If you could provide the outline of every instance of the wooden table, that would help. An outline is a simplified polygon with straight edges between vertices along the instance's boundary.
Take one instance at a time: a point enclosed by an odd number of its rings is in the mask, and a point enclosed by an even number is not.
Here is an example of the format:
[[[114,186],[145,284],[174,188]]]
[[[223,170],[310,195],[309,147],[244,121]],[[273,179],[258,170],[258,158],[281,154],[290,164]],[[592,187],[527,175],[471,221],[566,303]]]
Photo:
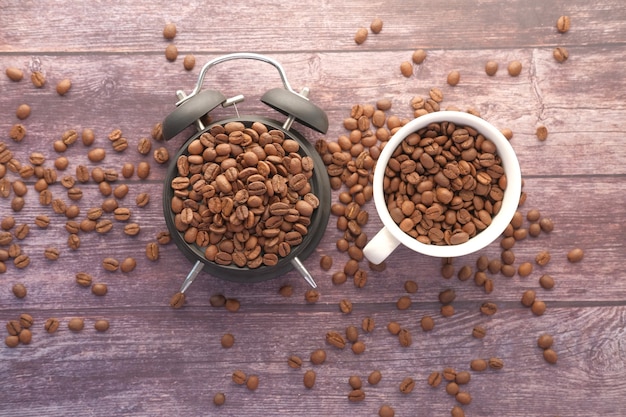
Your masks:
[[[429,387],[428,374],[449,367],[464,372],[472,359],[498,357],[505,362],[502,370],[471,371],[471,383],[462,387],[474,400],[463,408],[467,416],[621,416],[626,408],[626,275],[624,271],[626,223],[624,122],[626,82],[623,73],[626,32],[626,8],[622,0],[475,1],[296,2],[88,2],[0,1],[0,67],[19,67],[26,75],[19,83],[0,75],[0,138],[24,166],[33,151],[45,154],[45,167],[53,167],[56,157],[67,156],[70,165],[49,188],[55,197],[72,204],[59,180],[74,175],[77,166],[121,169],[124,163],[150,162],[150,177],[117,180],[131,189],[119,204],[132,209],[132,220],[142,227],[137,237],[124,236],[120,221],[106,234],[80,232],[80,249],[69,250],[65,216],[40,203],[34,177],[28,178],[24,209],[14,213],[10,207],[14,194],[0,200],[0,218],[14,217],[17,226],[28,224],[31,232],[22,240],[13,239],[32,262],[20,270],[9,259],[0,278],[0,320],[7,322],[29,312],[34,318],[31,344],[0,348],[0,414],[8,416],[125,415],[150,416],[166,415],[309,416],[377,415],[382,404],[392,405],[396,416],[447,416],[458,402],[443,387]],[[223,54],[244,51],[265,54],[281,62],[294,88],[311,87],[310,99],[326,111],[331,125],[326,136],[294,124],[312,143],[323,137],[332,142],[347,132],[342,125],[353,104],[373,104],[384,97],[394,102],[389,114],[412,118],[411,97],[428,97],[430,87],[439,87],[445,96],[442,105],[474,110],[498,127],[511,129],[528,197],[520,212],[536,209],[554,221],[555,231],[515,244],[516,266],[547,249],[553,260],[527,277],[491,275],[495,289],[490,295],[470,281],[441,278],[441,261],[400,248],[391,255],[383,272],[370,271],[367,286],[333,285],[331,277],[348,259],[334,248],[340,234],[332,216],[320,245],[304,263],[319,284],[320,301],[308,305],[303,299],[308,286],[295,270],[271,281],[248,285],[229,282],[202,273],[189,290],[184,309],[170,309],[169,300],[193,265],[172,244],[160,246],[160,260],[147,260],[144,247],[165,229],[161,193],[166,167],[137,152],[137,143],[174,108],[176,90],[192,91],[202,64]],[[283,118],[259,102],[262,93],[281,84],[271,67],[243,61],[225,64],[212,70],[204,85],[230,96],[246,94],[239,112]],[[359,332],[367,350],[361,356],[326,344],[325,333],[360,324],[368,316],[377,324],[372,333]],[[52,149],[65,130],[91,128],[108,156],[98,164],[91,163],[80,139],[61,155]],[[104,200],[94,180],[81,185],[80,221]],[[82,271],[107,284],[109,293],[100,298],[75,283],[75,274]],[[129,273],[105,271],[100,264],[105,257],[137,259],[137,268]],[[553,335],[558,364],[547,364],[535,342],[543,332]],[[519,303],[523,292],[530,288],[548,305],[540,318]],[[419,47],[427,51],[427,58],[408,79],[400,74],[400,66]],[[497,242],[478,253],[453,260],[456,271],[483,255],[498,260],[501,250]],[[454,316],[442,318],[437,294],[448,288],[455,289]],[[384,21],[384,29],[357,46],[353,35],[378,17]],[[412,345],[404,349],[385,327],[394,320],[412,333]],[[231,374],[237,369],[260,378],[255,392],[231,382]],[[235,313],[208,304],[214,293],[239,300],[242,307]],[[348,378],[354,374],[363,380],[364,401],[350,403]],[[119,128],[130,143],[125,153],[113,152],[107,136]],[[371,237],[382,226],[371,201],[365,207],[371,217],[364,230]],[[164,146],[172,156],[184,140],[183,134],[167,144],[150,139],[154,149]],[[27,136],[17,144],[7,134],[16,122],[26,126]],[[41,90],[30,84],[30,73],[37,70],[43,71],[48,81]],[[72,80],[71,91],[61,98],[55,91],[56,83],[66,77]],[[487,318],[478,309],[485,300],[497,303],[498,313]],[[313,390],[303,387],[303,373],[312,368],[318,375]],[[326,349],[326,363],[314,366],[308,359],[315,349]],[[571,16],[571,29],[562,35],[555,28],[560,15]],[[565,255],[576,246],[584,249],[584,260],[574,265]],[[524,67],[518,78],[507,75],[507,64],[518,59]],[[178,61],[169,63],[163,54],[168,43],[178,46]],[[32,115],[21,122],[14,116],[18,105],[30,104]],[[58,332],[48,335],[43,323],[54,316],[62,322]],[[171,42],[161,34],[168,21],[176,24],[179,32]],[[555,61],[552,49],[565,46],[571,55],[565,63]],[[549,273],[557,283],[551,291],[540,288],[538,278]],[[398,388],[405,376],[415,379],[414,391],[404,395]],[[14,283],[24,283],[29,293],[21,300],[11,294]],[[488,77],[483,69],[488,59],[500,63],[496,76]],[[324,272],[318,263],[323,254],[333,255],[334,267]],[[422,332],[419,321],[427,314],[434,318],[435,329]],[[67,330],[72,317],[85,318],[84,331]],[[447,73],[458,69],[461,81],[455,88],[446,84]],[[46,247],[58,247],[61,258],[52,262],[43,256]],[[135,205],[136,195],[149,192],[152,201],[142,209]],[[192,71],[183,70],[183,56],[193,53],[197,63]],[[225,332],[235,335],[233,348],[221,348],[220,339]],[[46,230],[33,224],[37,215],[48,215],[52,221]],[[286,360],[296,354],[304,360],[301,370],[289,368]],[[97,333],[93,327],[96,319],[110,320],[110,330]],[[408,310],[398,311],[395,301],[408,295],[413,302]],[[376,369],[384,376],[377,386],[368,385],[367,376]],[[475,325],[485,326],[488,336],[479,340],[470,335]],[[418,293],[407,295],[403,284],[409,279],[419,283]],[[343,298],[353,302],[353,312],[342,315],[338,305]],[[538,126],[547,126],[548,139],[540,142],[535,135]],[[226,394],[226,403],[218,408],[212,401],[218,391]],[[277,289],[291,284],[294,295],[283,298]],[[213,118],[232,116],[233,109],[216,109]],[[8,170],[6,177],[15,182],[20,176]]]

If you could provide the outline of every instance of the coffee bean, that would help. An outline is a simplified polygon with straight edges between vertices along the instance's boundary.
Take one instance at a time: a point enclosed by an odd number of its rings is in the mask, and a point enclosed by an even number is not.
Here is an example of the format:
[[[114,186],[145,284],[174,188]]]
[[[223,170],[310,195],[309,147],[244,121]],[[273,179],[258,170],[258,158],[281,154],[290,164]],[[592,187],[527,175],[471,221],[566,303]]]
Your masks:
[[[157,243],[155,242],[149,242],[146,246],[146,255],[149,260],[154,261],[158,260],[159,258],[159,247]]]
[[[536,315],[536,316],[540,316],[544,314],[547,308],[545,302],[544,302],[540,300],[535,300],[532,305],[531,308],[532,313]]]
[[[354,35],[354,40],[357,45],[364,43],[367,38],[368,34],[368,30],[366,28],[360,27],[356,32],[355,37]]]
[[[502,359],[494,357],[493,357],[488,360],[488,364],[491,369],[499,370],[503,368],[504,364],[504,362]]]
[[[373,331],[375,327],[375,323],[374,319],[370,317],[367,317],[362,320],[362,323],[361,328],[367,333],[369,333]]]
[[[20,81],[22,80],[24,75],[22,70],[18,68],[14,67],[8,67],[5,71],[6,74],[8,78],[12,81]]]
[[[464,405],[467,405],[471,403],[472,399],[471,395],[467,392],[465,392],[461,391],[457,393],[455,397],[458,402]]]
[[[449,304],[450,305],[445,305],[440,308],[440,312],[443,318],[444,317],[451,317],[454,315],[455,311],[454,307],[453,306]]]
[[[422,49],[418,49],[413,52],[412,57],[412,62],[418,65],[422,63],[425,59],[427,55],[426,51]]]
[[[114,258],[111,257],[107,257],[103,259],[102,264],[103,267],[106,271],[113,272],[117,271],[119,268],[119,261]]]
[[[447,289],[439,293],[439,299],[440,303],[445,305],[448,304],[452,303],[456,297],[456,293],[455,293],[454,289]]]
[[[230,348],[234,345],[235,341],[235,340],[234,336],[230,333],[225,333],[221,338],[221,346],[224,348]]]
[[[454,70],[450,72],[449,71],[447,78],[447,83],[451,86],[457,86],[460,80],[460,74],[458,70]]]
[[[314,387],[316,379],[316,375],[315,371],[311,370],[307,370],[304,374],[303,378],[303,382],[304,386],[308,389],[312,389]]]
[[[459,385],[464,385],[469,383],[471,379],[471,374],[467,371],[461,371],[456,373],[455,382]]]
[[[413,74],[413,67],[412,63],[408,61],[405,61],[401,63],[400,67],[400,71],[403,76],[408,78],[412,76]]]
[[[299,356],[295,355],[293,355],[288,358],[288,366],[292,368],[301,368],[302,364],[302,360]]]
[[[228,311],[233,312],[237,312],[240,308],[240,304],[239,300],[232,298],[227,298],[225,302],[224,306]]]
[[[21,299],[25,298],[27,294],[27,290],[24,284],[18,283],[13,285],[12,290],[14,296],[20,299]]]
[[[562,63],[566,61],[569,57],[569,51],[564,47],[557,47],[553,49],[553,56],[556,61],[560,63]]]
[[[21,142],[24,138],[26,135],[27,130],[26,129],[24,125],[17,123],[19,124],[14,124],[11,128],[9,132],[9,137],[15,141],[16,142]]]
[[[58,329],[59,325],[60,324],[58,319],[54,318],[50,318],[48,319],[47,319],[44,325],[46,332],[50,333],[54,333]]]
[[[401,393],[406,394],[408,394],[412,392],[415,387],[415,382],[411,377],[407,377],[403,379],[403,380],[400,384],[399,388]]]
[[[393,335],[398,335],[400,331],[401,327],[399,323],[395,322],[389,322],[387,326],[388,331]]]
[[[380,371],[379,370],[375,370],[371,372],[368,377],[368,383],[371,385],[376,385],[381,381],[382,377],[382,375]]]
[[[360,402],[364,400],[365,398],[365,392],[361,389],[354,389],[348,394],[348,398],[350,402]]]
[[[495,61],[488,61],[485,66],[485,71],[487,75],[492,76],[496,74],[498,69],[498,63]]]
[[[556,23],[556,27],[558,31],[558,32],[563,33],[568,32],[571,26],[571,20],[569,16],[564,15],[559,17]]]
[[[538,347],[545,349],[551,348],[553,344],[553,337],[549,334],[543,334],[538,338],[537,343]]]
[[[71,318],[68,323],[68,327],[70,331],[77,332],[83,330],[84,326],[84,319],[82,318]]]
[[[539,282],[541,287],[548,290],[553,288],[554,286],[554,279],[549,275],[545,274],[540,277]]]
[[[351,348],[354,354],[359,355],[363,353],[366,349],[366,346],[364,342],[359,340],[355,342],[354,342]]]
[[[92,162],[99,162],[105,159],[106,155],[106,151],[102,148],[94,148],[89,151],[87,155],[89,160]]]
[[[5,345],[10,348],[14,348],[18,346],[20,341],[19,338],[19,336],[15,335],[10,335],[5,338]]]
[[[549,251],[540,251],[536,256],[535,258],[535,262],[540,266],[544,266],[548,264],[551,259],[551,255],[550,255]]]
[[[56,86],[56,90],[59,95],[63,96],[68,93],[72,85],[71,80],[66,78],[58,82]]]
[[[319,301],[320,295],[319,291],[318,291],[314,289],[308,289],[305,293],[304,297],[306,302],[311,304],[316,302]]]
[[[18,334],[22,331],[22,327],[19,320],[9,320],[6,325],[7,332],[11,335],[20,335]]]
[[[350,300],[346,299],[342,299],[339,304],[340,311],[345,314],[348,314],[352,312],[352,303]]]
[[[24,329],[19,333],[18,337],[20,343],[27,345],[31,343],[32,339],[32,332],[28,329]]]
[[[259,381],[259,377],[256,375],[250,375],[247,380],[246,382],[246,386],[249,390],[254,391],[257,389],[258,389]]]
[[[102,283],[95,283],[91,288],[92,293],[97,296],[103,296],[107,294],[108,290],[108,288],[106,284]]]
[[[418,290],[418,286],[417,282],[411,280],[407,280],[404,284],[404,288],[406,292],[412,294],[417,292]]]
[[[412,303],[411,298],[408,296],[402,296],[397,300],[396,304],[396,308],[399,310],[404,310],[409,309]]]
[[[34,321],[33,317],[29,314],[25,313],[22,313],[19,318],[19,322],[22,328],[27,329],[31,327]]]
[[[485,328],[481,326],[475,326],[472,331],[472,335],[474,338],[481,339],[485,337],[487,332]]]
[[[169,304],[171,308],[177,309],[182,308],[185,303],[185,294],[181,292],[176,292],[171,298]]]
[[[497,311],[497,306],[495,303],[491,302],[485,302],[481,305],[480,309],[481,313],[482,313],[489,316],[495,314]]]
[[[542,126],[537,127],[536,131],[536,135],[537,139],[541,141],[545,141],[547,139],[548,135],[548,131],[546,127],[542,125]]]
[[[480,372],[486,370],[488,366],[488,362],[484,359],[473,359],[470,363],[470,368],[475,371]]]
[[[31,75],[31,81],[33,85],[37,88],[41,88],[45,85],[46,79],[45,75],[40,71],[33,71]]]
[[[178,55],[178,50],[175,44],[170,44],[166,47],[165,52],[165,56],[168,61],[174,61],[177,59]]]
[[[326,337],[325,338],[327,343],[335,347],[340,349],[344,349],[346,345],[345,339],[344,339],[339,332],[334,331],[330,331],[326,333]]]
[[[75,279],[77,284],[83,287],[87,287],[91,286],[93,279],[91,275],[85,272],[80,272],[75,275]]]
[[[421,318],[420,324],[422,328],[425,332],[433,330],[434,326],[435,326],[434,321],[431,316],[425,316]]]
[[[147,179],[150,173],[150,166],[147,162],[143,161],[141,161],[137,166],[137,176],[141,179]]]
[[[233,372],[232,376],[232,380],[235,384],[239,385],[243,385],[247,382],[247,377],[246,373],[241,370],[237,370]]]
[[[525,277],[531,274],[533,270],[533,264],[529,262],[524,262],[519,265],[518,269],[518,273],[520,277]]]
[[[520,75],[522,69],[522,65],[520,61],[514,60],[509,63],[507,69],[510,76],[516,77]]]
[[[558,360],[558,354],[552,348],[548,348],[543,351],[543,356],[546,361],[547,362],[551,364],[556,364]]]
[[[190,71],[195,67],[195,56],[191,54],[189,54],[184,57],[183,64],[183,66],[185,70]]]
[[[521,301],[522,305],[526,307],[531,307],[534,301],[535,301],[535,297],[536,295],[534,290],[526,290],[523,294]]]
[[[446,384],[446,393],[452,396],[454,396],[458,393],[460,389],[457,383],[455,382],[448,382],[450,383]]]
[[[20,104],[22,105],[19,105],[16,111],[16,115],[18,119],[23,120],[29,117],[31,113],[31,108],[29,105],[25,104]]]
[[[381,32],[383,27],[383,22],[380,18],[376,18],[371,22],[370,27],[370,31],[371,29],[372,33],[377,34]]]
[[[580,262],[583,258],[584,254],[583,250],[580,248],[574,248],[568,252],[567,257],[568,261],[572,263]]]
[[[332,267],[333,261],[332,257],[328,255],[323,255],[320,259],[320,265],[322,269],[327,271],[328,270]]]
[[[313,351],[310,356],[310,361],[315,365],[320,365],[324,363],[326,359],[326,353],[324,349],[318,349],[314,351]]]
[[[105,332],[109,329],[110,325],[109,321],[104,319],[100,319],[95,321],[94,326],[95,330],[99,332]]]
[[[408,347],[412,344],[412,340],[411,335],[408,329],[402,327],[398,333],[398,338],[399,342],[402,347]]]
[[[434,371],[429,375],[428,380],[428,384],[432,387],[437,387],[441,384],[442,378],[442,376],[440,372]]]
[[[144,207],[149,203],[150,199],[150,195],[146,193],[141,193],[137,195],[136,200],[136,205],[139,207]]]
[[[222,406],[225,402],[225,394],[220,392],[218,393],[216,393],[213,398],[213,403],[217,406]]]

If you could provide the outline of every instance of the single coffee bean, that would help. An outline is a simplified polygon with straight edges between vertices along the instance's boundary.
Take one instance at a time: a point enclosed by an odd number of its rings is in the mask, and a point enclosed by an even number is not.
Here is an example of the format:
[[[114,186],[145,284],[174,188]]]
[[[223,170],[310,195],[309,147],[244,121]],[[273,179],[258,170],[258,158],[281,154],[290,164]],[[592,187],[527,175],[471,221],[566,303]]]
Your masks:
[[[464,385],[470,382],[471,378],[471,374],[467,371],[461,371],[456,373],[455,382],[459,385]]]
[[[139,207],[144,207],[149,203],[150,199],[150,195],[146,193],[141,193],[137,195],[136,200],[136,205]]]
[[[485,71],[487,75],[492,76],[496,74],[498,69],[498,63],[495,61],[488,61],[485,66]]]
[[[110,326],[110,324],[108,320],[103,319],[99,319],[95,321],[94,326],[95,330],[99,332],[104,332],[108,330]]]
[[[299,356],[295,355],[293,355],[288,358],[288,366],[295,369],[300,368],[301,368],[302,364],[302,360]]]
[[[319,365],[324,363],[326,359],[326,353],[324,349],[318,349],[314,351],[313,351],[310,356],[310,361],[315,365]]]
[[[446,393],[452,396],[454,396],[458,393],[460,389],[457,383],[453,381],[446,384]]]
[[[354,35],[354,40],[357,45],[364,43],[367,38],[368,34],[368,30],[366,28],[360,27],[356,32],[355,37]]]
[[[535,300],[536,295],[534,290],[526,290],[523,294],[521,300],[522,305],[526,307],[531,307]]]
[[[447,367],[442,371],[442,375],[443,377],[446,381],[453,381],[456,379],[456,375],[457,373],[455,369],[451,367]]]
[[[549,251],[541,251],[536,255],[535,260],[535,262],[540,266],[544,266],[548,264],[551,259],[551,256]]]
[[[184,57],[183,64],[183,66],[185,70],[190,71],[195,67],[196,60],[194,55],[190,54],[189,54]]]
[[[418,290],[418,283],[412,280],[406,280],[404,284],[404,288],[406,292],[412,294],[417,292]]]
[[[567,16],[563,15],[558,18],[556,23],[556,27],[558,31],[558,32],[563,33],[568,32],[571,26],[571,20],[569,16]]]
[[[34,321],[33,317],[30,314],[26,313],[22,313],[19,318],[19,322],[22,328],[23,328],[27,329],[31,327]]]
[[[247,375],[241,370],[237,370],[233,372],[232,376],[232,380],[235,384],[239,385],[243,385],[246,383],[247,379]]]
[[[582,249],[578,248],[574,248],[568,252],[567,257],[568,261],[574,263],[579,262],[583,259],[584,253]]]
[[[287,283],[279,288],[279,294],[284,297],[291,297],[293,293],[293,287]]]
[[[547,308],[545,302],[540,300],[535,300],[532,305],[531,308],[532,313],[536,315],[536,316],[540,316],[544,314]]]
[[[102,283],[95,283],[91,288],[92,293],[97,296],[103,296],[107,294],[108,290],[108,288],[106,284]]]
[[[507,69],[509,74],[509,75],[515,77],[519,76],[522,70],[522,65],[520,61],[516,60],[509,62]]]
[[[170,44],[166,47],[165,52],[165,56],[167,60],[172,62],[176,60],[178,56],[178,50],[175,44]]]
[[[235,341],[235,340],[234,336],[230,333],[225,333],[221,338],[221,346],[224,348],[230,348],[234,345]]]
[[[51,318],[47,319],[44,325],[46,332],[51,333],[55,333],[58,328],[60,324],[58,319],[54,318]]]
[[[439,299],[440,303],[445,305],[448,304],[452,303],[456,297],[455,291],[452,289],[447,289],[439,293]]]
[[[358,340],[359,335],[358,328],[355,326],[349,326],[346,328],[345,335],[346,333],[346,338],[349,342],[354,343]]]
[[[407,78],[412,76],[413,74],[413,67],[412,63],[408,61],[405,61],[401,63],[400,67],[400,71],[403,76]]]
[[[249,390],[254,391],[257,389],[258,389],[259,381],[259,377],[256,375],[250,375],[247,380],[246,382],[246,386]]]
[[[376,18],[371,22],[370,27],[370,31],[371,29],[372,33],[377,34],[381,32],[383,27],[383,22],[380,18]]]
[[[22,327],[19,321],[17,320],[9,320],[6,325],[7,332],[11,335],[18,335],[22,331]]]
[[[409,296],[402,296],[396,301],[396,306],[398,310],[405,310],[410,308],[411,304],[412,304],[411,299]]]
[[[164,28],[163,31],[163,37],[168,40],[173,40],[177,33],[177,28],[175,24],[173,23],[167,23]]]
[[[348,398],[350,402],[360,402],[364,400],[365,398],[365,392],[361,389],[356,389],[352,391],[348,394]]]
[[[361,389],[362,387],[362,382],[360,377],[355,375],[351,375],[353,376],[350,376],[348,382],[351,388],[354,389]]]
[[[339,349],[344,349],[346,345],[346,342],[342,335],[338,332],[334,331],[330,331],[326,333],[326,337],[325,338],[327,343]]]
[[[18,283],[13,285],[12,290],[14,296],[20,299],[21,299],[25,298],[27,294],[27,290],[24,284],[20,283]]]
[[[320,295],[319,291],[318,291],[314,289],[308,289],[305,293],[304,297],[306,302],[311,304],[315,303],[319,301]]]
[[[211,306],[214,307],[224,307],[226,303],[227,300],[225,296],[221,294],[213,294],[215,295],[211,295],[209,301]]]
[[[471,395],[467,392],[465,392],[461,391],[457,393],[455,397],[456,399],[460,404],[467,405],[471,403],[472,399]]]
[[[222,406],[225,402],[225,394],[220,392],[218,393],[216,393],[213,398],[213,403],[217,406]]]
[[[150,173],[150,166],[147,162],[143,161],[141,161],[137,166],[137,176],[141,179],[147,179]]]
[[[428,384],[432,387],[437,387],[441,384],[442,380],[442,376],[440,372],[434,371],[429,375],[428,380]]]
[[[376,385],[381,381],[382,377],[382,373],[378,370],[375,370],[371,372],[368,377],[368,383],[371,385]]]
[[[433,318],[430,316],[423,316],[420,322],[421,328],[422,326],[423,331],[427,332],[433,330],[434,326],[435,326]]]
[[[480,309],[481,313],[482,313],[489,316],[495,314],[497,311],[497,306],[495,303],[491,302],[485,302],[481,305]]]
[[[411,377],[407,377],[403,379],[403,380],[400,384],[399,388],[401,393],[406,394],[408,394],[412,392],[415,387],[415,382]]]
[[[70,79],[64,79],[60,81],[59,81],[56,86],[56,90],[59,95],[63,96],[68,93],[70,89],[72,84]]]
[[[83,330],[84,326],[84,319],[82,318],[71,318],[68,323],[68,326],[69,330],[76,332]]]
[[[531,274],[533,270],[533,264],[529,262],[524,262],[519,265],[518,269],[518,273],[520,277],[525,277]]]
[[[412,340],[411,335],[408,329],[404,328],[401,328],[398,334],[398,338],[399,342],[402,347],[408,347],[412,344]]]
[[[473,359],[470,363],[470,368],[475,371],[480,372],[486,370],[488,366],[488,362],[484,359]]]
[[[118,270],[119,268],[119,261],[114,258],[110,257],[107,257],[103,259],[102,264],[103,268],[108,271],[110,272],[114,272]]]
[[[447,83],[451,86],[457,86],[460,80],[460,74],[458,70],[454,70],[450,72],[449,71],[447,78]]]
[[[39,88],[43,87],[46,81],[45,75],[40,71],[33,71],[31,75],[31,81],[33,85],[37,88]]]
[[[352,303],[350,300],[346,299],[342,299],[339,304],[340,311],[345,314],[348,314],[352,312]]]
[[[485,328],[481,326],[475,326],[472,331],[472,335],[474,338],[481,339],[485,337],[487,332]]]
[[[24,75],[22,70],[18,68],[14,67],[8,67],[5,71],[6,74],[8,78],[12,81],[20,81],[22,80]]]
[[[536,130],[536,135],[537,139],[541,141],[545,141],[547,139],[548,135],[548,131],[547,127],[543,126],[538,126]]]
[[[375,327],[375,323],[374,319],[370,317],[367,317],[362,320],[362,323],[361,328],[367,333],[369,333],[373,331]]]
[[[106,153],[105,149],[101,148],[94,148],[89,151],[87,155],[89,160],[92,162],[100,162],[105,159],[106,155]]]
[[[451,409],[451,417],[465,417],[465,414],[463,408],[457,405]]]
[[[553,49],[553,56],[556,61],[560,63],[562,63],[566,61],[569,57],[569,51],[564,47],[557,47]]]
[[[332,267],[333,261],[332,257],[327,255],[323,255],[320,259],[320,265],[322,269],[327,271],[328,270]]]
[[[86,287],[87,287],[91,286],[93,279],[91,275],[85,272],[79,272],[75,275],[76,283],[81,286]]]
[[[181,292],[176,292],[171,298],[169,304],[171,308],[177,309],[181,308],[185,303],[185,294]]]
[[[27,345],[31,343],[32,339],[32,332],[28,329],[24,329],[19,333],[18,337],[20,343]]]
[[[149,260],[154,261],[158,260],[159,258],[159,247],[157,243],[155,242],[149,242],[146,246],[146,255]]]
[[[418,65],[422,63],[425,59],[427,55],[426,51],[422,49],[419,49],[414,51],[412,55],[412,62]]]
[[[351,348],[354,354],[359,355],[363,353],[366,349],[366,346],[364,342],[359,340],[355,342],[354,342]]]
[[[543,356],[546,361],[547,362],[551,364],[556,364],[558,360],[558,355],[552,348],[548,348],[543,351]]]
[[[304,386],[308,389],[312,389],[314,387],[316,379],[316,375],[315,371],[311,370],[307,370],[304,374],[303,378],[303,382]]]
[[[553,288],[555,284],[554,279],[549,275],[545,274],[540,277],[539,282],[541,287],[548,290]]]
[[[239,300],[232,298],[227,298],[225,302],[224,306],[228,311],[233,312],[237,312],[240,308],[240,304]]]
[[[544,334],[540,335],[537,341],[537,344],[539,348],[546,349],[551,348],[553,344],[553,337],[549,334]]]
[[[504,361],[500,358],[493,357],[488,360],[488,364],[491,369],[499,370],[503,368],[504,366]]]
[[[10,335],[5,338],[5,342],[6,346],[10,348],[14,348],[18,346],[20,342],[19,337],[18,335]]]
[[[120,270],[125,273],[126,273],[130,272],[134,270],[136,266],[136,261],[133,257],[129,257],[124,259],[120,265]]]
[[[31,108],[29,105],[25,104],[20,104],[22,105],[19,105],[16,111],[16,115],[18,119],[23,120],[29,117],[31,113]]]

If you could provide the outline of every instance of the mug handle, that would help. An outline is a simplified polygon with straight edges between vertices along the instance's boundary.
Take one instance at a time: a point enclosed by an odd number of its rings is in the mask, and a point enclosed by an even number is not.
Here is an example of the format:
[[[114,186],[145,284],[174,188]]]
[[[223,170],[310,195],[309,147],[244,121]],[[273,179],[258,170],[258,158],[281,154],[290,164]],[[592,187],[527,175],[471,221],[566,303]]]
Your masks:
[[[393,236],[393,234],[384,226],[368,243],[363,250],[364,256],[373,264],[380,264],[398,247],[401,242]]]

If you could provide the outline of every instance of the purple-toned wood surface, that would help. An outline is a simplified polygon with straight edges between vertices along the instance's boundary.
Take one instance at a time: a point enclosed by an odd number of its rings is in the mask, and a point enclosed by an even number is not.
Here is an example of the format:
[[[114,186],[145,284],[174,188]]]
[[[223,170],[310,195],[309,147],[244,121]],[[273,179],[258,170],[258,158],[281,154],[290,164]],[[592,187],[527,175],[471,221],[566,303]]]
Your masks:
[[[127,184],[130,191],[118,204],[129,208],[141,231],[135,238],[124,235],[122,222],[115,221],[110,233],[80,232],[81,247],[72,251],[67,244],[66,217],[39,203],[35,177],[24,178],[7,168],[4,179],[21,180],[28,186],[22,211],[11,210],[14,193],[0,199],[0,220],[13,216],[16,226],[29,225],[30,234],[14,241],[31,260],[27,268],[19,269],[7,258],[0,276],[0,320],[5,323],[27,313],[34,317],[31,344],[0,348],[0,416],[172,416],[376,416],[383,403],[394,407],[396,416],[448,416],[457,402],[441,385],[434,389],[427,384],[428,374],[449,367],[464,372],[472,359],[498,357],[505,362],[502,370],[471,371],[471,383],[460,387],[472,395],[472,404],[461,406],[467,416],[622,416],[626,407],[626,274],[623,267],[626,256],[626,151],[624,146],[626,5],[621,1],[466,1],[351,1],[112,2],[0,1],[0,140],[23,167],[35,151],[46,156],[44,167],[54,167],[55,158],[66,156],[70,164],[49,188],[54,197],[80,207],[79,221],[105,200],[94,180],[80,185],[84,197],[72,203],[59,180],[75,174],[77,166],[120,169],[124,163],[148,162],[152,168],[148,179],[121,178],[111,185]],[[172,244],[160,246],[160,260],[148,261],[144,249],[165,227],[161,195],[167,167],[136,151],[142,137],[174,154],[192,128],[166,144],[150,138],[152,128],[174,109],[176,90],[192,91],[201,68],[209,60],[231,52],[261,52],[281,62],[294,89],[311,88],[310,99],[327,112],[331,127],[325,136],[294,123],[312,144],[322,137],[330,142],[347,133],[342,124],[354,104],[374,104],[383,97],[394,103],[388,114],[412,118],[411,97],[427,97],[431,86],[443,90],[442,108],[473,109],[499,128],[511,128],[528,198],[519,211],[537,210],[554,221],[555,230],[515,244],[516,267],[547,249],[553,260],[527,277],[492,275],[494,290],[490,295],[470,281],[441,278],[441,259],[426,258],[400,246],[389,258],[384,272],[369,271],[367,286],[333,285],[331,277],[349,259],[334,246],[341,234],[332,215],[320,245],[304,263],[319,285],[320,299],[316,304],[305,303],[306,283],[295,270],[262,284],[236,284],[201,273],[188,291],[186,306],[176,311],[168,303],[193,265]],[[231,61],[211,69],[203,86],[231,95],[244,94],[247,100],[237,106],[240,113],[285,118],[258,101],[265,91],[282,85],[273,67],[251,61]],[[101,163],[91,163],[80,139],[61,155],[52,146],[67,129],[93,128],[98,146],[108,153]],[[332,329],[343,333],[350,324],[356,326],[367,350],[359,355],[327,345],[324,335]],[[477,253],[453,260],[456,272],[465,264],[474,268],[479,254],[497,260],[502,250],[497,242]],[[523,292],[530,288],[548,305],[544,316],[536,316],[519,302]],[[137,259],[137,267],[130,273],[104,271],[101,264],[105,257]],[[87,272],[110,289],[102,298],[75,283],[77,272]],[[558,364],[547,364],[535,342],[543,332],[553,335]],[[401,75],[400,66],[420,47],[429,55],[409,79]],[[384,29],[357,46],[353,35],[378,17],[384,21]],[[412,346],[403,348],[385,327],[394,320],[412,333]],[[455,289],[454,316],[446,318],[440,314],[439,291]],[[241,301],[237,313],[210,306],[208,299],[216,293]],[[255,392],[232,382],[231,375],[237,369],[260,378]],[[350,402],[348,378],[355,375],[363,379],[364,402]],[[130,143],[126,152],[114,152],[107,136],[119,128]],[[371,237],[382,227],[371,201],[364,207],[371,216],[363,231]],[[8,131],[18,122],[28,130],[22,142],[12,141]],[[44,72],[48,82],[39,90],[29,81],[32,70]],[[568,48],[569,60],[558,64],[551,54],[556,45]],[[301,381],[308,368],[318,373],[314,389],[306,389]],[[3,74],[7,67],[21,68],[26,78],[16,83]],[[326,349],[327,362],[315,366],[308,359],[315,349]],[[63,97],[55,93],[56,82],[70,78],[73,88]],[[560,15],[571,16],[571,29],[565,34],[555,30]],[[178,35],[169,42],[161,34],[168,21],[177,24]],[[85,318],[85,329],[74,333],[66,326],[71,317]],[[518,59],[524,68],[518,78],[507,75],[507,64]],[[580,263],[569,263],[566,254],[577,246],[586,253]],[[53,316],[62,322],[57,333],[47,334],[43,323]],[[487,317],[478,311],[484,301],[497,303],[497,314]],[[178,46],[178,60],[169,63],[163,54],[168,43]],[[549,273],[557,283],[551,291],[541,289],[538,279]],[[408,376],[417,382],[411,394],[400,393],[399,384]],[[31,105],[31,115],[21,122],[14,113],[20,104]],[[498,74],[489,78],[483,68],[490,59],[499,62]],[[181,61],[187,53],[196,56],[196,68],[186,72]],[[445,80],[452,69],[461,72],[460,84],[451,88]],[[15,283],[24,283],[29,293],[21,300],[11,293]],[[235,346],[225,350],[219,341],[226,332],[235,335]],[[427,314],[434,319],[435,329],[424,333],[419,322]],[[322,255],[333,255],[334,266],[327,272],[318,265]],[[152,197],[147,207],[136,207],[135,197],[144,191]],[[49,215],[50,227],[42,230],[33,223],[37,215]],[[110,320],[110,330],[96,333],[93,326],[96,319]],[[302,369],[290,369],[286,360],[296,354],[304,360]],[[366,377],[376,369],[384,375],[379,385],[369,385]],[[412,298],[410,309],[399,311],[395,302],[404,295]],[[233,107],[213,111],[213,120],[235,115]],[[351,314],[341,314],[338,303],[345,298],[354,303]],[[43,256],[47,247],[59,248],[60,258],[52,262]],[[470,335],[475,325],[486,327],[488,336],[479,340]],[[403,286],[408,279],[418,282],[418,292],[408,295]],[[370,334],[359,329],[366,316],[376,321]],[[541,124],[549,130],[547,141],[539,141],[534,133]],[[212,397],[220,391],[227,395],[224,406],[214,406]],[[289,284],[294,289],[291,298],[279,295],[279,287]]]

